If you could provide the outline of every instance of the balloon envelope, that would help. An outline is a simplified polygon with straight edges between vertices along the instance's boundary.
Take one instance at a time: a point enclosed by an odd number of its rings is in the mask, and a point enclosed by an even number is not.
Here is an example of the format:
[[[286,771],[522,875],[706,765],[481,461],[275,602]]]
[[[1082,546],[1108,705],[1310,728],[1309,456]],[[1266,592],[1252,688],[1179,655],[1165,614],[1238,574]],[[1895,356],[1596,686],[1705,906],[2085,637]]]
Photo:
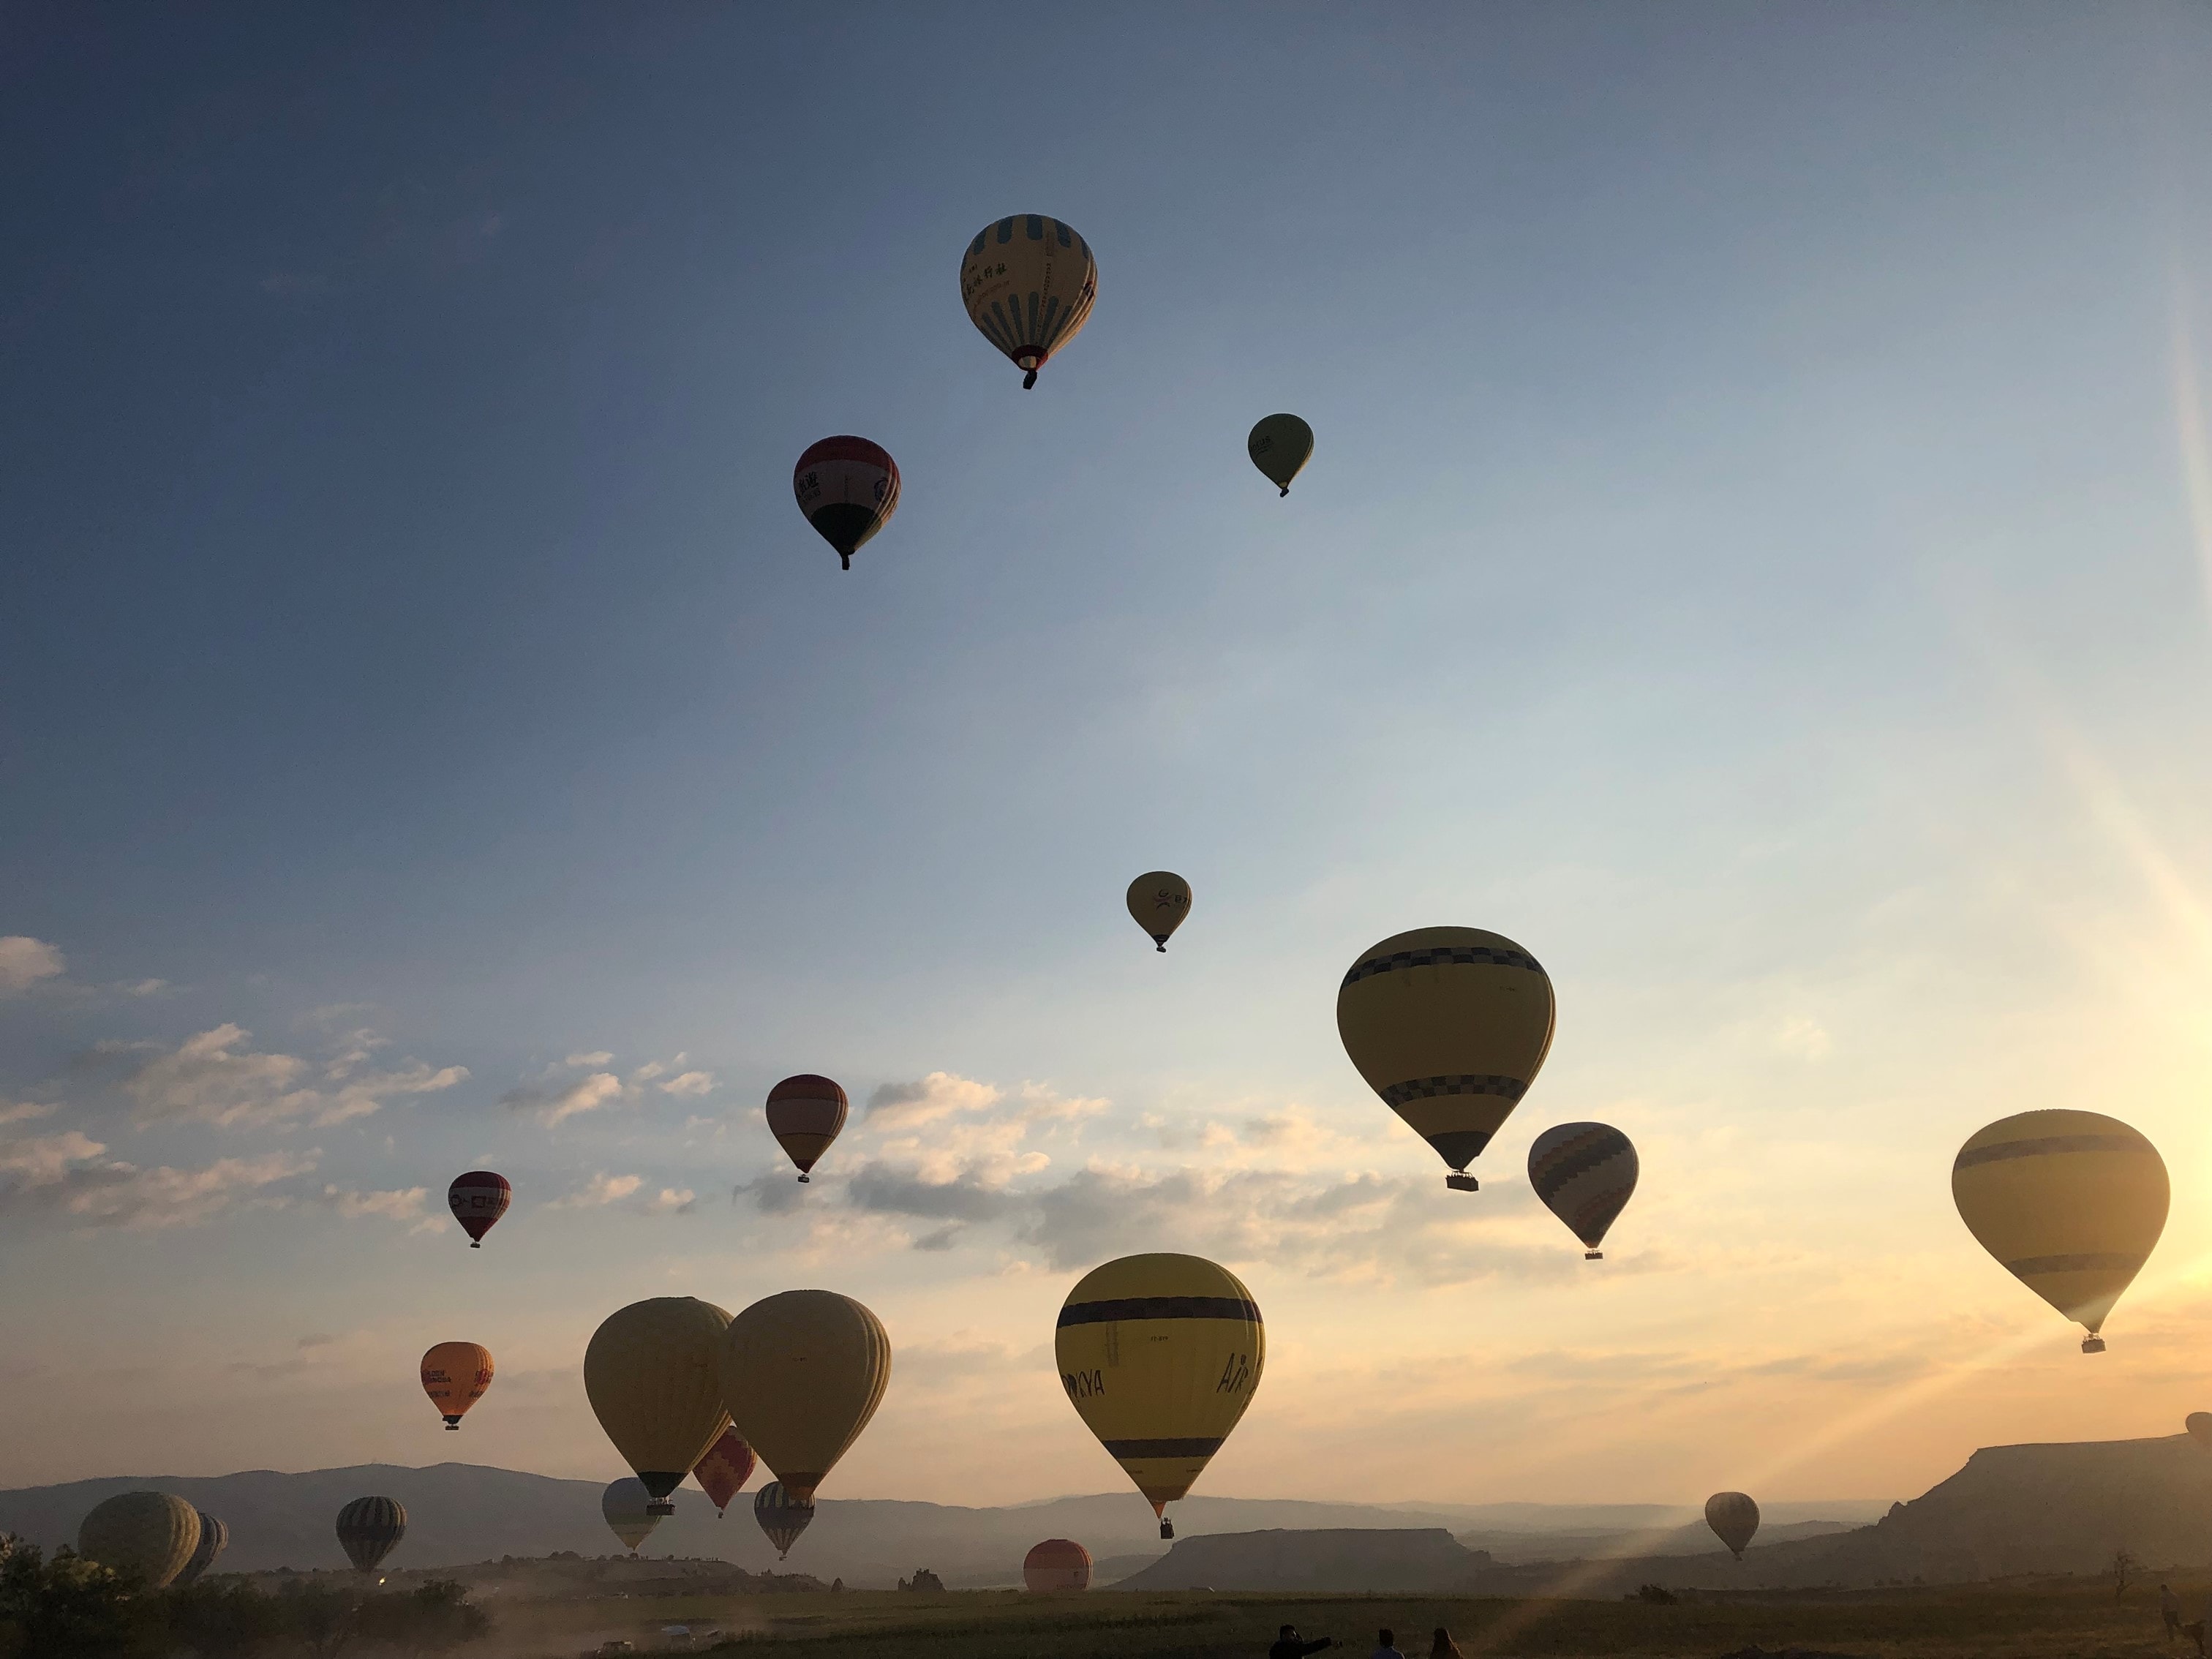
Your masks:
[[[873,1416],[889,1382],[891,1356],[886,1332],[872,1312],[853,1298],[821,1290],[799,1290],[771,1296],[746,1308],[730,1322],[721,1353],[721,1397],[732,1425],[795,1501],[812,1502],[817,1487]]]
[[[198,1511],[200,1525],[198,1540],[193,1552],[174,1582],[179,1585],[188,1585],[195,1582],[207,1571],[227,1547],[229,1534],[225,1522],[202,1511]]]
[[[2021,1114],[1993,1122],[1970,1137],[1955,1158],[1951,1184],[1959,1213],[1976,1238],[1996,1260],[2059,1312],[2088,1329],[2083,1352],[2102,1351],[2101,1325],[2148,1257],[2161,1234],[2170,1197],[2166,1170],[2154,1146],[2136,1131],[2116,1119],[2082,1110],[2046,1109]]]
[[[720,1514],[752,1474],[757,1460],[750,1446],[732,1431],[725,1430],[695,1467],[692,1474]]]
[[[1708,1525],[1739,1560],[1759,1528],[1760,1518],[1759,1507],[1750,1497],[1741,1492],[1725,1492],[1710,1496],[1705,1508]]]
[[[729,1425],[720,1401],[718,1370],[720,1345],[731,1317],[723,1309],[693,1297],[659,1297],[628,1305],[603,1321],[587,1346],[583,1370],[587,1395],[604,1431],[646,1486],[658,1516],[674,1513],[670,1497]]]
[[[1026,373],[1024,387],[1034,386],[1039,368],[1080,331],[1095,302],[1097,267],[1085,239],[1060,221],[1035,214],[1011,216],[986,227],[969,244],[961,267],[962,300],[971,320],[990,342]]]
[[[512,1202],[512,1188],[504,1177],[492,1171],[473,1170],[457,1176],[449,1185],[448,1197],[449,1209],[471,1240],[471,1248],[478,1248],[484,1235],[505,1213]]]
[[[755,1520],[783,1559],[814,1517],[815,1509],[811,1502],[801,1502],[792,1498],[781,1482],[770,1482],[757,1494],[754,1507]]]
[[[447,1429],[458,1431],[462,1417],[487,1390],[494,1375],[492,1356],[482,1346],[471,1342],[450,1341],[437,1344],[425,1352],[421,1362],[421,1382],[425,1393],[442,1414]]]
[[[1089,1586],[1092,1561],[1090,1553],[1079,1543],[1066,1539],[1054,1538],[1041,1541],[1030,1550],[1024,1563],[1024,1580],[1026,1589],[1034,1593],[1085,1590]]]
[[[1139,876],[1129,884],[1125,900],[1130,915],[1154,941],[1158,950],[1164,952],[1167,941],[1188,915],[1192,896],[1188,883],[1172,872],[1153,871]]]
[[[1587,1121],[1558,1125],[1541,1133],[1531,1146],[1527,1165],[1530,1185],[1540,1200],[1585,1245],[1589,1257],[1596,1260],[1604,1237],[1634,1192],[1639,1172],[1636,1150],[1625,1134],[1607,1125]]]
[[[1310,425],[1296,415],[1280,412],[1261,419],[1248,435],[1248,453],[1255,466],[1287,496],[1289,486],[1313,453],[1314,436]]]
[[[849,568],[851,555],[887,524],[897,507],[901,483],[897,466],[888,453],[867,439],[840,434],[817,441],[803,453],[794,469],[793,483],[796,501],[811,526],[840,555],[842,568]]]
[[[601,1503],[603,1519],[619,1540],[633,1553],[659,1524],[663,1515],[654,1508],[654,1498],[641,1480],[632,1476],[611,1482],[603,1491]]]
[[[112,1495],[94,1507],[81,1523],[76,1547],[78,1554],[155,1589],[168,1585],[190,1561],[200,1540],[199,1511],[183,1499],[161,1492],[136,1491]]]
[[[841,1133],[848,1112],[848,1097],[841,1085],[828,1078],[814,1074],[799,1074],[784,1079],[771,1089],[766,1103],[766,1118],[771,1132],[800,1172],[800,1181],[809,1180],[811,1169]]]
[[[408,1517],[403,1506],[389,1497],[369,1496],[355,1499],[342,1509],[336,1521],[337,1538],[356,1568],[365,1573],[375,1570],[404,1538]]]
[[[1541,966],[1514,941],[1483,929],[1438,926],[1387,938],[1361,954],[1342,981],[1336,1007],[1339,1031],[1348,1056],[1378,1097],[1434,1148],[1453,1172],[1447,1184],[1471,1189],[1464,1166],[1482,1152],[1534,1080],[1552,1044],[1555,1011],[1552,984]]]
[[[1163,1518],[1162,1537],[1173,1536],[1163,1514],[1166,1504],[1183,1497],[1239,1420],[1252,1399],[1264,1364],[1265,1339],[1261,1314],[1244,1285],[1224,1267],[1194,1256],[1162,1253],[1121,1257],[1091,1271],[1071,1291],[1056,1321],[1055,1351],[1064,1389],[1083,1420]]]

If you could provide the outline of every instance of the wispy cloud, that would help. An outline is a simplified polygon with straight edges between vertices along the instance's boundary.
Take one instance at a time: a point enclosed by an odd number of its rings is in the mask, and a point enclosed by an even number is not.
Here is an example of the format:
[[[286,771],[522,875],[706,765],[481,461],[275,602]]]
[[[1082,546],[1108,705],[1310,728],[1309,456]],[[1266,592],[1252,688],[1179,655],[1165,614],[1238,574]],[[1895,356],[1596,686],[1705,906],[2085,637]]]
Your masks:
[[[611,1175],[603,1171],[596,1173],[584,1187],[551,1202],[550,1208],[578,1208],[618,1206],[644,1213],[659,1214],[690,1213],[696,1206],[696,1194],[691,1189],[663,1188],[653,1193],[645,1192],[645,1178],[638,1174]]]
[[[0,994],[19,994],[47,981],[58,980],[65,971],[65,961],[60,951],[54,945],[27,935],[0,936]]]
[[[467,1068],[411,1063],[396,1070],[378,1070],[368,1063],[380,1041],[367,1031],[349,1032],[337,1056],[324,1061],[251,1048],[251,1034],[234,1024],[226,1024],[188,1038],[173,1050],[149,1045],[102,1044],[102,1052],[134,1060],[121,1086],[140,1122],[191,1121],[223,1127],[275,1127],[305,1121],[325,1127],[377,1112],[389,1098],[444,1091],[468,1077]]]

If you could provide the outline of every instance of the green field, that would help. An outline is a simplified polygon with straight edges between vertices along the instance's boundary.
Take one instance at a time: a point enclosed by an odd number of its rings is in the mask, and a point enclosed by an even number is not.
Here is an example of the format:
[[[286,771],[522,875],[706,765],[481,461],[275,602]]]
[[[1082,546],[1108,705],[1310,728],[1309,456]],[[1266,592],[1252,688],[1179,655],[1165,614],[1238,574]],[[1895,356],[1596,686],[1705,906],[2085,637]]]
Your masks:
[[[2148,1656],[2195,1652],[2192,1644],[2163,1642],[2154,1583],[2116,1602],[2108,1586],[2075,1582],[1713,1599],[1674,1607],[1613,1601],[1186,1593],[1032,1596],[1012,1591],[916,1595],[887,1593],[607,1601],[501,1608],[500,1646],[528,1656],[576,1655],[609,1637],[630,1640],[641,1653],[670,1648],[660,1627],[675,1622],[726,1632],[722,1649],[757,1659],[1262,1659],[1279,1623],[1294,1622],[1305,1636],[1334,1635],[1350,1659],[1366,1659],[1378,1626],[1389,1625],[1409,1659],[1425,1659],[1431,1630],[1446,1626],[1467,1655],[1720,1656],[1755,1645],[1771,1652],[1791,1647],[1863,1656]],[[2191,1617],[2204,1605],[2202,1587],[2175,1582]]]

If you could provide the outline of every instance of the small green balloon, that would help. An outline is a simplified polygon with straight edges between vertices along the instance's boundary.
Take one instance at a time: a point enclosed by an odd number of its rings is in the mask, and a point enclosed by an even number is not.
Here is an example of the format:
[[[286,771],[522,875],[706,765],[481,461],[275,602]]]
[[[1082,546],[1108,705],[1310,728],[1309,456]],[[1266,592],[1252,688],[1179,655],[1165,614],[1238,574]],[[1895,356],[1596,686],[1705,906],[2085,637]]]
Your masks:
[[[1255,465],[1271,481],[1278,484],[1282,496],[1287,495],[1290,484],[1310,459],[1314,447],[1314,434],[1306,422],[1294,414],[1279,413],[1262,418],[1252,429],[1248,439],[1248,452]]]

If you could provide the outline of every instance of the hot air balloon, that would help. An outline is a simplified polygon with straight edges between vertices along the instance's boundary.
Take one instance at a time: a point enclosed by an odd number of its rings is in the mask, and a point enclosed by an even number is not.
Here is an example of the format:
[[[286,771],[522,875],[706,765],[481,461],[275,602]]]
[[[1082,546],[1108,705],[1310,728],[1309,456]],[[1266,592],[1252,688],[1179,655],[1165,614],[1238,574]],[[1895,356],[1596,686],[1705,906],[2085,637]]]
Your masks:
[[[804,451],[794,469],[793,482],[796,501],[812,526],[840,555],[842,568],[849,568],[851,555],[876,534],[890,520],[898,504],[901,480],[896,463],[887,452],[868,440],[849,434],[822,439]]]
[[[881,1401],[890,1373],[891,1352],[884,1328],[871,1310],[852,1298],[822,1290],[799,1290],[773,1295],[748,1307],[731,1321],[722,1350],[722,1399],[734,1426],[795,1502],[811,1503],[817,1487],[868,1423]]]
[[[1713,1494],[1705,1504],[1705,1517],[1709,1526],[1739,1561],[1759,1527],[1760,1519],[1758,1504],[1748,1496],[1741,1492],[1724,1492]]]
[[[718,1306],[691,1297],[658,1297],[628,1305],[603,1321],[588,1345],[584,1367],[586,1394],[605,1433],[646,1486],[656,1516],[673,1514],[672,1493],[729,1425],[720,1395],[719,1348],[731,1316]]]
[[[425,1393],[443,1415],[446,1429],[458,1431],[462,1417],[487,1390],[494,1376],[493,1359],[488,1350],[475,1343],[449,1340],[434,1346],[423,1354],[421,1363],[421,1381]]]
[[[505,1214],[512,1201],[512,1187],[504,1176],[488,1170],[472,1170],[456,1176],[448,1188],[449,1209],[471,1241],[471,1249],[480,1248],[483,1235]]]
[[[1548,1051],[1553,1030],[1554,1003],[1552,983],[1538,963],[1513,941],[1492,932],[1440,926],[1395,935],[1365,951],[1347,972],[1338,995],[1337,1022],[1346,1053],[1376,1095],[1436,1150],[1448,1165],[1447,1187],[1475,1191],[1479,1183],[1464,1167],[1484,1149],[1534,1080]]]
[[[1058,1318],[1055,1346],[1061,1382],[1076,1411],[1160,1516],[1162,1538],[1174,1537],[1164,1506],[1183,1497],[1245,1413],[1265,1364],[1265,1339],[1261,1314],[1246,1287],[1230,1272],[1201,1258],[1177,1254],[1146,1254],[1111,1261],[1086,1274],[1069,1294]]]
[[[1012,216],[985,228],[969,246],[961,267],[961,295],[970,319],[989,341],[1026,373],[1023,386],[1033,388],[1042,365],[1080,331],[1096,300],[1096,260],[1084,239],[1061,221],[1033,214]]]
[[[1263,418],[1255,425],[1248,437],[1248,452],[1254,465],[1272,482],[1278,483],[1281,495],[1286,497],[1290,484],[1310,459],[1314,447],[1313,433],[1308,423],[1294,414],[1279,413]]]
[[[199,1542],[200,1523],[198,1510],[179,1497],[151,1491],[133,1491],[113,1495],[95,1506],[81,1522],[76,1553],[154,1590],[167,1586],[190,1561]]]
[[[1586,1246],[1586,1260],[1601,1260],[1601,1243],[1633,1193],[1640,1170],[1633,1145],[1618,1129],[1599,1123],[1580,1122],[1555,1126],[1539,1135],[1530,1147],[1528,1163],[1528,1181],[1540,1199]]]
[[[800,1171],[799,1181],[809,1182],[811,1169],[837,1137],[846,1120],[849,1103],[843,1089],[832,1079],[814,1074],[799,1074],[784,1079],[770,1091],[766,1104],[767,1122],[781,1146]]]
[[[2212,1413],[2200,1412],[2189,1414],[2184,1425],[2191,1437],[2201,1449],[2212,1451]]]
[[[1980,1129],[1966,1141],[1954,1161],[1951,1184],[1960,1216],[1985,1249],[2039,1297],[2090,1333],[2081,1344],[2084,1353],[2105,1351],[2100,1328],[2160,1237],[2170,1200],[2167,1172],[2149,1140],[2125,1123],[2093,1112],[2045,1109],[2010,1116]]]
[[[655,1509],[653,1495],[640,1479],[630,1477],[611,1481],[603,1491],[601,1504],[603,1519],[619,1540],[632,1554],[657,1527],[665,1511]]]
[[[1186,918],[1191,902],[1191,890],[1184,878],[1170,872],[1155,871],[1139,876],[1128,886],[1126,902],[1131,916],[1155,941],[1158,951],[1164,953],[1168,939]]]
[[[763,1486],[757,1495],[753,1510],[757,1522],[783,1559],[814,1517],[815,1507],[811,1501],[800,1502],[790,1497],[781,1482],[772,1482]]]
[[[696,1465],[692,1474],[716,1508],[719,1518],[753,1472],[757,1460],[750,1446],[733,1431],[726,1430]]]
[[[187,1586],[198,1581],[212,1565],[227,1547],[228,1536],[228,1528],[223,1522],[198,1510],[200,1527],[198,1543],[191,1555],[174,1581],[179,1586]]]
[[[1026,1590],[1034,1593],[1087,1590],[1093,1559],[1082,1545],[1069,1540],[1055,1538],[1041,1541],[1030,1550],[1024,1563],[1024,1581]]]
[[[356,1568],[364,1573],[374,1572],[404,1538],[408,1520],[403,1505],[387,1496],[368,1496],[352,1500],[341,1510],[336,1522],[336,1536]]]

